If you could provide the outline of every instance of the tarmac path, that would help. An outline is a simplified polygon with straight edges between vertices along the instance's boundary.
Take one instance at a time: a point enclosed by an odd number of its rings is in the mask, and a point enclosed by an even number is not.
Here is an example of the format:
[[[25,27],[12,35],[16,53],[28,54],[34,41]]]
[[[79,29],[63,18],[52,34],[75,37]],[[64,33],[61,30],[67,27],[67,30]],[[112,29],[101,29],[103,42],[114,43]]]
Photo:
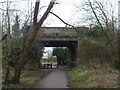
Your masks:
[[[60,69],[56,69],[54,70],[46,76],[41,80],[40,81],[39,83],[38,81],[38,85],[37,83],[36,88],[70,88],[71,87],[70,82],[70,81],[66,72],[66,71]]]

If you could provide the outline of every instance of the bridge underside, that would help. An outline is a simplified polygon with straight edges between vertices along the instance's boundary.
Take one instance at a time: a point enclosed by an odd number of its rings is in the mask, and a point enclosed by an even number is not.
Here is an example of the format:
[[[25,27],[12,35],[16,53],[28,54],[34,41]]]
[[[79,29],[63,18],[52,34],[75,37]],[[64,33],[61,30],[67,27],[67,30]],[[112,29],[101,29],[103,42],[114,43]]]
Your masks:
[[[68,65],[71,67],[76,66],[76,63],[75,62],[77,58],[77,41],[40,41],[42,42],[44,47],[67,47],[69,52],[68,54],[68,58],[69,62]]]
[[[43,45],[46,47],[76,47],[77,45],[77,41],[42,41]]]

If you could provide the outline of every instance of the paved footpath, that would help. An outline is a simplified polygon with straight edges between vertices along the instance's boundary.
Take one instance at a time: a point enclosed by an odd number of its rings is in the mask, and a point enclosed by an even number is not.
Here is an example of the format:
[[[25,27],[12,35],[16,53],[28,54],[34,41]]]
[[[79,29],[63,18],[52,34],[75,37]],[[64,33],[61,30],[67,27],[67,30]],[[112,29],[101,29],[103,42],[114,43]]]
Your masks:
[[[46,76],[39,82],[38,83],[36,86],[36,88],[70,88],[69,79],[65,71],[61,70],[56,69],[58,70],[53,70],[51,73]]]

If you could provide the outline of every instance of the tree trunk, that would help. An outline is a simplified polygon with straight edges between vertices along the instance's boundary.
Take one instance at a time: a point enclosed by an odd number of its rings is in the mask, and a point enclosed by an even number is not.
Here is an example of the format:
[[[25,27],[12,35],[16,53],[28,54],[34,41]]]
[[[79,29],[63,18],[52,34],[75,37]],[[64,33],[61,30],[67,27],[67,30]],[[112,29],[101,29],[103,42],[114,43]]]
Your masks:
[[[9,80],[10,68],[8,66],[5,76],[5,84],[9,83],[10,79]]]

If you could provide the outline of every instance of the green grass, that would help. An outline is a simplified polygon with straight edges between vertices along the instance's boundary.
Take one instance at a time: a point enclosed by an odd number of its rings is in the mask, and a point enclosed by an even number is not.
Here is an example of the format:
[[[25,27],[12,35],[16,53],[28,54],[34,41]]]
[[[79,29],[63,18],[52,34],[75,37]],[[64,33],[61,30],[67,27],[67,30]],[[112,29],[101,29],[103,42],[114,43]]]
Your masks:
[[[74,81],[78,80],[78,76],[79,78],[77,70],[72,70],[69,72],[69,76],[70,76],[72,81]]]
[[[29,85],[31,85],[35,83],[36,81],[40,80],[40,78],[34,77],[23,77],[20,79],[21,83],[23,83]]]
[[[6,88],[18,88],[22,86],[20,85],[33,85],[37,82],[36,81],[40,80],[40,78],[32,77],[23,77],[21,78],[20,79],[20,84],[10,84],[3,86]]]
[[[73,87],[76,88],[85,88],[86,86],[86,82],[89,78],[93,78],[92,77],[90,74],[84,75],[79,75],[80,73],[79,74],[78,69],[76,69],[71,71],[70,70],[69,75],[73,83]]]

